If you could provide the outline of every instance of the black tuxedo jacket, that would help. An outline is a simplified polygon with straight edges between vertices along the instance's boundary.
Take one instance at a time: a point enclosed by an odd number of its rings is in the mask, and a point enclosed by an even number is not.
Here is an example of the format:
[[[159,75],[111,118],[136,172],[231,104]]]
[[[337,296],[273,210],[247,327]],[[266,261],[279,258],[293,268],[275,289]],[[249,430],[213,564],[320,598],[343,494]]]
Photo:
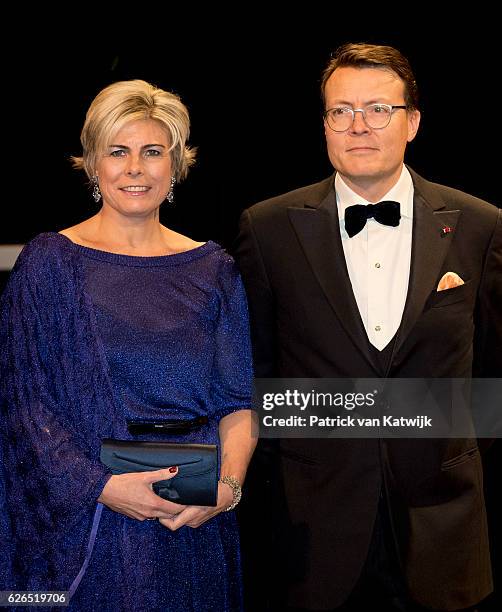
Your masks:
[[[249,299],[256,377],[428,377],[502,376],[502,223],[499,209],[465,193],[426,181],[410,170],[414,184],[414,211],[411,267],[407,301],[386,372],[374,361],[350,283],[341,242],[333,176],[321,182],[260,203],[243,212],[236,254]],[[283,439],[274,444],[260,444],[248,480],[248,504],[241,513],[248,586],[265,592],[271,610],[285,603],[314,609],[333,608],[347,599],[365,562],[381,490],[387,496],[402,569],[412,596],[421,605],[445,609],[463,608],[477,603],[491,591],[492,584],[480,460],[476,440]],[[437,293],[438,280],[448,271],[455,272],[465,281],[464,285]],[[256,609],[267,609],[267,602],[255,603]],[[453,231],[444,234],[445,225]]]

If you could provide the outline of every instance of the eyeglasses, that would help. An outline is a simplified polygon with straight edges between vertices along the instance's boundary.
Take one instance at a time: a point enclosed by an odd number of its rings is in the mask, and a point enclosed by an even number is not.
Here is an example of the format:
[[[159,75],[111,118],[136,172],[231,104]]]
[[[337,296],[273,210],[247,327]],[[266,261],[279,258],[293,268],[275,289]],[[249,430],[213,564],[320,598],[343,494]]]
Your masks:
[[[336,132],[343,132],[347,130],[352,126],[356,112],[361,112],[364,120],[368,127],[375,129],[381,129],[388,126],[395,109],[407,109],[406,105],[393,105],[378,103],[368,105],[364,108],[354,109],[344,106],[334,107],[325,111],[323,114],[324,119],[327,123],[329,128]]]

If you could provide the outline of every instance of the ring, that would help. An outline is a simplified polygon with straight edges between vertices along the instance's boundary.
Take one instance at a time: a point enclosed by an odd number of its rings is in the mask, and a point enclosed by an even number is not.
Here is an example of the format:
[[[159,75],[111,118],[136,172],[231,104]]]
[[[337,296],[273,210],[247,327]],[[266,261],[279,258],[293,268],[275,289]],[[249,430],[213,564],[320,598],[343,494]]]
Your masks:
[[[154,520],[153,521],[157,520],[157,517],[151,517],[144,519],[150,521]]]

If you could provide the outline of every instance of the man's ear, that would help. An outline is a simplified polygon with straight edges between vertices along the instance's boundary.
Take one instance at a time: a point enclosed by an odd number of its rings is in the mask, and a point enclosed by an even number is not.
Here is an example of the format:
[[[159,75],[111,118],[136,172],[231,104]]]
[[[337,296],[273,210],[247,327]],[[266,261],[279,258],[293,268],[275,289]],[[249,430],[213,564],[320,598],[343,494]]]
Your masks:
[[[407,141],[410,142],[414,139],[418,131],[421,115],[418,110],[407,111],[408,117],[408,136]]]

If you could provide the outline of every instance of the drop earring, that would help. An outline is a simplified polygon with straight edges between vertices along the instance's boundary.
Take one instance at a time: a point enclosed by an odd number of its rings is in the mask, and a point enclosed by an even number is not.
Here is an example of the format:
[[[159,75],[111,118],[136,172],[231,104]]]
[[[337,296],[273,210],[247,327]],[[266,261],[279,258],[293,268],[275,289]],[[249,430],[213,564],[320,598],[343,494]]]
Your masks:
[[[98,176],[94,175],[91,180],[92,188],[92,197],[97,204],[100,200],[102,196],[99,186],[97,177]]]
[[[172,204],[174,200],[174,194],[173,189],[176,182],[176,179],[173,177],[171,177],[171,182],[170,189],[165,199],[168,203]]]

